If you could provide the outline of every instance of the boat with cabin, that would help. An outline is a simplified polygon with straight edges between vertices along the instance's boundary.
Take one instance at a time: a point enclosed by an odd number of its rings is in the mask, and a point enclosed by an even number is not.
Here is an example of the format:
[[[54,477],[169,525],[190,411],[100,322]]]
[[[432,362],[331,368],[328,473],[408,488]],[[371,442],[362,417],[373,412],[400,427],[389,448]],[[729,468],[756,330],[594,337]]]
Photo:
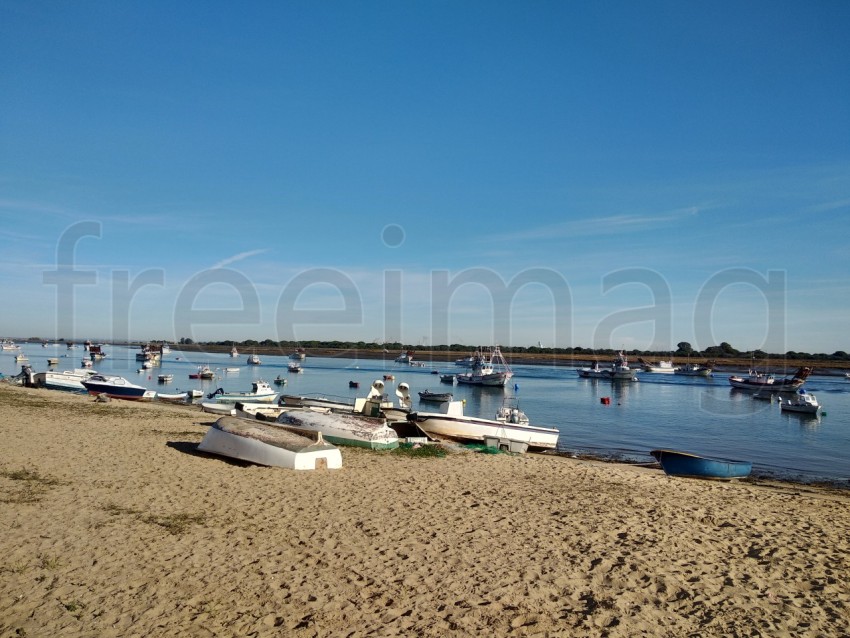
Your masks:
[[[78,392],[86,392],[83,382],[98,374],[97,372],[91,369],[72,369],[74,370],[54,371],[49,370],[43,373],[37,373],[34,380],[37,385],[42,385],[46,388],[60,390]]]
[[[740,375],[733,375],[729,377],[729,381],[733,388],[748,390],[760,390],[766,388],[776,392],[791,391],[795,391],[803,385],[811,373],[812,367],[801,366],[792,377],[786,377],[778,379],[772,374],[765,372],[759,372],[754,368],[750,368],[749,372],[746,376]]]
[[[504,387],[509,379],[513,377],[513,372],[500,350],[500,346],[493,346],[485,353],[480,347],[473,356],[474,360],[469,372],[456,375],[457,384],[463,384],[493,387]]]
[[[817,416],[821,411],[821,407],[815,395],[805,392],[802,388],[791,398],[786,398],[781,400],[780,405],[781,411],[786,412],[792,412]]]
[[[516,423],[511,421],[510,414],[500,411],[494,420],[463,415],[463,401],[451,401],[442,404],[439,412],[411,412],[407,418],[431,437],[448,439],[464,442],[483,442],[487,439],[505,440],[523,443],[531,450],[551,450],[556,448],[559,435],[558,428],[531,425],[527,419],[522,420],[517,413]]]
[[[255,353],[250,354],[247,359],[247,364],[250,365],[261,365],[261,362],[262,364],[260,357]]]
[[[96,374],[81,382],[88,393],[95,396],[101,395],[105,395],[111,398],[130,400],[152,400],[157,393],[140,385],[132,383],[124,378],[115,375]]]
[[[700,377],[712,377],[715,364],[713,360],[711,361],[707,361],[702,364],[691,363],[689,362],[674,369],[674,374],[678,375]]]
[[[214,400],[218,403],[252,402],[267,403],[273,403],[277,398],[278,394],[268,383],[263,380],[252,381],[251,391],[241,392],[226,392],[223,388],[219,388],[207,395],[208,399]]]
[[[628,359],[622,351],[618,351],[610,366],[606,367],[600,366],[597,360],[589,367],[584,367],[577,370],[579,377],[584,378],[604,379],[614,381],[638,381],[635,372],[629,366]]]
[[[673,374],[675,371],[675,367],[672,360],[660,360],[653,363],[644,361],[642,358],[638,358],[639,367],[639,371],[648,373],[661,374]]]

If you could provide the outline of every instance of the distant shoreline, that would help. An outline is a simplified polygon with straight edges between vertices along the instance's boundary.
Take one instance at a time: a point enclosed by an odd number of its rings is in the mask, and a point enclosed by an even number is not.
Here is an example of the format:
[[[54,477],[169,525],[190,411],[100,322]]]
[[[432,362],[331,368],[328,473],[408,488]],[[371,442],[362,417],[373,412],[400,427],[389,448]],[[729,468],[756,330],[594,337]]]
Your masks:
[[[546,365],[558,367],[578,367],[597,361],[604,363],[611,358],[604,355],[566,354],[503,353],[510,365]],[[308,357],[339,358],[353,358],[377,360],[384,360],[392,363],[399,353],[365,349],[308,348],[305,353]],[[814,374],[827,374],[831,371],[842,373],[850,370],[850,362],[827,362],[815,360],[795,360],[786,362],[769,360],[767,364],[768,370],[776,374],[779,369],[792,374],[800,366],[812,366]],[[424,349],[414,351],[414,360],[430,365],[449,363],[454,364],[454,360],[468,356],[470,351],[433,351]],[[729,372],[749,369],[752,362],[747,358],[731,358],[717,360],[716,370]],[[225,354],[230,352],[231,346],[201,345],[197,344],[189,345],[171,345],[172,350]],[[289,356],[293,351],[272,347],[257,347],[240,351],[240,356],[255,353],[262,356]],[[664,358],[671,361],[675,364],[685,364],[690,360],[686,357],[673,356]],[[698,363],[704,361],[705,357],[691,357],[691,362]],[[647,357],[646,361],[655,361],[658,357]],[[636,358],[631,358],[631,364],[637,364]],[[757,367],[763,370],[760,362]]]

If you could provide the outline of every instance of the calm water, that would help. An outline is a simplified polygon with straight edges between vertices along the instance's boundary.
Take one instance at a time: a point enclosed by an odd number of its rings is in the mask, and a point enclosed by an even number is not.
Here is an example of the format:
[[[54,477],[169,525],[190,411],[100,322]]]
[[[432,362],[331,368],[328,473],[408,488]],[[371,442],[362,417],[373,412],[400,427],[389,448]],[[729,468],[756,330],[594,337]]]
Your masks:
[[[701,454],[754,461],[754,473],[804,480],[850,481],[850,381],[842,377],[812,376],[806,383],[807,390],[817,395],[825,413],[818,418],[780,412],[778,404],[755,400],[748,393],[732,389],[725,373],[706,379],[640,373],[638,383],[616,383],[578,378],[573,368],[541,366],[515,366],[513,382],[506,390],[454,385],[455,399],[466,399],[466,414],[492,418],[506,394],[514,394],[514,383],[518,386],[517,395],[532,424],[554,426],[561,430],[560,450],[649,461],[648,450],[660,447],[682,449]],[[161,366],[139,373],[134,349],[112,346],[105,348],[109,356],[94,365],[102,373],[117,374],[149,388],[171,393],[194,388],[210,392],[221,386],[226,390],[249,390],[251,379],[262,378],[270,382],[279,374],[289,379],[282,391],[293,394],[318,392],[347,397],[365,396],[372,381],[386,374],[395,374],[395,382],[387,382],[387,390],[394,399],[394,383],[407,382],[414,397],[414,409],[436,410],[434,403],[420,406],[416,392],[426,389],[446,391],[451,387],[441,383],[431,369],[455,373],[462,370],[450,363],[422,369],[385,361],[307,357],[302,374],[287,373],[287,357],[262,355],[262,366],[246,366],[247,352],[232,360],[228,355],[201,355],[176,351],[166,356]],[[22,346],[35,372],[47,370],[47,357],[60,357],[58,370],[80,367],[85,350],[26,345]],[[190,380],[187,376],[204,363],[217,370],[218,378],[211,381]],[[9,375],[21,370],[12,353],[0,354],[0,372]],[[156,382],[160,373],[174,373],[174,381],[164,386]],[[224,373],[224,367],[239,366],[239,373]],[[360,389],[349,389],[348,381],[359,381]],[[611,397],[610,405],[601,405],[601,397]]]

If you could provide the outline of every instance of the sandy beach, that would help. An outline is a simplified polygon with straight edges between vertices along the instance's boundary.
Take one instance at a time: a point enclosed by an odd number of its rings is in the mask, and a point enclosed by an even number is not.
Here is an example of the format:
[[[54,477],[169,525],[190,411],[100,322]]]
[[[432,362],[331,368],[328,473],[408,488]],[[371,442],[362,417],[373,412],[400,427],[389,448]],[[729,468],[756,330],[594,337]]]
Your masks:
[[[668,478],[658,469],[541,455],[489,455],[453,449],[443,458],[410,458],[395,453],[343,448],[343,469],[300,472],[245,464],[198,453],[195,448],[212,420],[211,415],[178,406],[124,402],[95,403],[90,397],[0,385],[0,636],[511,636],[837,636],[850,634],[850,494],[818,487],[766,482],[713,482]]]

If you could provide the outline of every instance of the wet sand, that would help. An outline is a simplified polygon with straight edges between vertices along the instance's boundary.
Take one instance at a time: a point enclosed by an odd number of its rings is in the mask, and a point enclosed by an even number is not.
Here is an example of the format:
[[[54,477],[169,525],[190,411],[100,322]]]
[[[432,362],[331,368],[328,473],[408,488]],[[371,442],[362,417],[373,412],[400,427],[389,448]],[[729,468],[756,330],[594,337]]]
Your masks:
[[[542,455],[488,455],[454,449],[444,458],[415,459],[392,453],[343,448],[343,469],[300,472],[251,465],[197,453],[196,448],[213,417],[186,407],[113,401],[101,404],[88,397],[0,385],[0,636],[533,636],[836,636],[849,634],[850,493],[793,484],[738,482],[727,483],[668,478],[658,469]]]

